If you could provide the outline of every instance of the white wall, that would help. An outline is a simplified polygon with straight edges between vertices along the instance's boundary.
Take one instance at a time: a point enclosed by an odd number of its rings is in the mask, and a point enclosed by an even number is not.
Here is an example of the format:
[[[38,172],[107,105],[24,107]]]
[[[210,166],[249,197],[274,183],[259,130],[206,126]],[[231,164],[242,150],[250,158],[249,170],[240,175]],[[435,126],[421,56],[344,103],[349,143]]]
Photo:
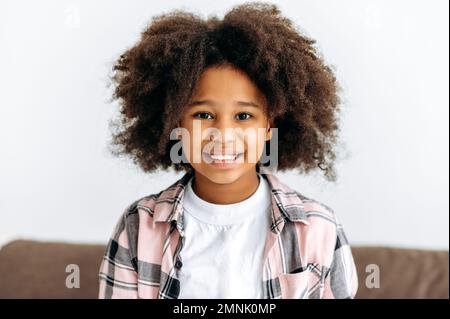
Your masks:
[[[15,237],[83,242],[105,242],[126,205],[139,197],[153,193],[172,183],[181,174],[167,173],[144,175],[130,163],[108,155],[106,147],[109,136],[107,121],[115,114],[116,105],[108,102],[112,89],[107,87],[107,77],[112,62],[124,49],[134,43],[151,16],[173,8],[191,9],[206,14],[221,14],[238,2],[186,1],[121,1],[10,1],[0,2],[0,133],[1,145],[0,188],[0,239]],[[278,174],[286,183],[303,193],[333,207],[344,225],[351,243],[355,245],[382,245],[448,249],[449,224],[448,169],[449,158],[448,147],[448,68],[448,1],[375,0],[312,1],[277,1],[281,9],[312,37],[316,38],[326,60],[334,66],[344,90],[342,137],[348,150],[348,157],[338,165],[339,181],[334,186],[318,175],[302,177],[289,172]]]

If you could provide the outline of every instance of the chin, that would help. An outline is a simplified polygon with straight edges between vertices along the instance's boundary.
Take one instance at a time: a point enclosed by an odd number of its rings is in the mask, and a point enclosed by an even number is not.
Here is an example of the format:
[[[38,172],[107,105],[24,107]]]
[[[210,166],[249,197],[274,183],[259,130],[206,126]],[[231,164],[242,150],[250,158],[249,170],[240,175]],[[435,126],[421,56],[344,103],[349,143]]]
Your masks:
[[[199,170],[199,174],[200,173],[211,181],[217,184],[229,184],[234,182],[239,179],[243,175],[244,175],[246,171],[244,167],[239,167],[227,169],[219,169],[208,167],[206,167]]]

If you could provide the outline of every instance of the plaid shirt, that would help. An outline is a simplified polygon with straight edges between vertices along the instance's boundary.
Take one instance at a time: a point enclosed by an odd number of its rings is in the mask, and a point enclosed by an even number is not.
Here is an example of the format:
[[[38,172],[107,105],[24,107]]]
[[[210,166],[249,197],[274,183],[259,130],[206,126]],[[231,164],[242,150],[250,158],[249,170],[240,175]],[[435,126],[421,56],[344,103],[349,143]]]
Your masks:
[[[354,298],[358,287],[357,274],[351,250],[342,227],[332,209],[316,200],[310,199],[280,182],[277,177],[260,165],[259,172],[268,181],[271,192],[271,225],[265,242],[263,275],[264,298],[269,299],[334,298]],[[183,196],[185,188],[194,171],[190,171],[166,189],[160,192],[139,199],[126,208],[115,228],[107,246],[99,271],[99,298],[130,298],[177,299],[180,291],[179,270],[183,265],[179,254],[184,244],[183,209]]]

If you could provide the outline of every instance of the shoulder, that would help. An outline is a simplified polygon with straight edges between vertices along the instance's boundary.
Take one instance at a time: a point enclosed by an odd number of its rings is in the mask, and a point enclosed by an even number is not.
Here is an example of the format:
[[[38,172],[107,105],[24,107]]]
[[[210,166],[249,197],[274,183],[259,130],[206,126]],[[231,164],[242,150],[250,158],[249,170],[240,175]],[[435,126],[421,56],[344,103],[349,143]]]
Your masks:
[[[277,176],[273,174],[264,174],[265,177],[270,185],[272,194],[278,207],[283,211],[288,219],[295,222],[298,221],[297,225],[307,225],[312,227],[304,227],[306,228],[313,229],[334,230],[338,222],[334,210],[328,205],[316,199],[306,196],[298,190],[288,185]]]
[[[121,221],[132,235],[136,236],[138,232],[142,232],[146,235],[151,234],[153,237],[155,231],[162,232],[165,230],[170,223],[158,223],[158,221],[167,221],[175,206],[180,202],[182,191],[191,176],[189,173],[185,173],[182,177],[167,187],[157,192],[138,198],[126,206],[121,217]]]
[[[126,205],[119,217],[112,237],[120,238],[118,237],[126,237],[127,241],[131,241],[135,240],[139,230],[141,224],[145,223],[149,224],[153,219],[155,207],[159,199],[162,192],[161,192],[148,195],[138,198]]]
[[[121,216],[121,220],[125,223],[129,220],[136,218],[139,214],[141,212],[145,213],[148,217],[153,218],[154,210],[155,212],[155,207],[159,200],[160,196],[163,191],[161,191],[158,193],[151,194],[136,199],[128,204],[122,212]]]
[[[340,220],[339,214],[336,214],[334,210],[328,205],[324,204],[324,203],[314,199],[306,199],[306,197],[303,201],[305,209],[305,214],[312,224],[318,224],[327,230],[330,230],[332,235],[336,240],[336,249],[339,246],[348,244],[347,238],[344,231],[344,227]]]
[[[303,217],[308,224],[304,225],[301,223],[296,223],[302,230],[297,232],[301,238],[300,238],[310,249],[311,257],[319,262],[326,264],[330,264],[332,260],[335,249],[339,246],[348,243],[343,228],[335,211],[335,210],[323,202],[313,198],[307,197],[295,190],[296,195],[301,201],[303,209]]]
[[[302,203],[305,216],[310,223],[319,223],[322,225],[327,225],[332,228],[335,228],[339,223],[338,218],[333,208],[323,202],[313,198],[305,196],[297,191],[295,192],[297,196]]]

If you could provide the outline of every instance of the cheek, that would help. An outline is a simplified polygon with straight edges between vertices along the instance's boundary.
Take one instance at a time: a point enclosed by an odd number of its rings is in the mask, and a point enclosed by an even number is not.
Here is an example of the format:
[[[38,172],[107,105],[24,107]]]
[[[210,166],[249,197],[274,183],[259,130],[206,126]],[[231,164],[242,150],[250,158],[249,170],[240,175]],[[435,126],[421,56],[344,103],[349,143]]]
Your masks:
[[[247,155],[247,159],[246,160],[250,163],[257,163],[261,156],[263,152],[265,143],[258,140],[256,140],[246,146],[247,152],[246,150]]]
[[[192,121],[189,120],[189,116],[188,115],[184,115],[181,119],[179,123],[179,126],[188,130],[191,130],[192,128]]]
[[[186,129],[182,138],[182,145],[183,153],[190,163],[197,162],[201,160],[202,144],[201,136],[194,136],[194,132],[188,127],[185,127]]]
[[[248,134],[241,138],[244,140],[244,146],[246,150],[246,156],[245,161],[248,163],[256,163],[259,161],[264,149],[265,143],[265,136],[264,132],[265,132],[263,128],[254,128],[252,130],[253,134]]]

